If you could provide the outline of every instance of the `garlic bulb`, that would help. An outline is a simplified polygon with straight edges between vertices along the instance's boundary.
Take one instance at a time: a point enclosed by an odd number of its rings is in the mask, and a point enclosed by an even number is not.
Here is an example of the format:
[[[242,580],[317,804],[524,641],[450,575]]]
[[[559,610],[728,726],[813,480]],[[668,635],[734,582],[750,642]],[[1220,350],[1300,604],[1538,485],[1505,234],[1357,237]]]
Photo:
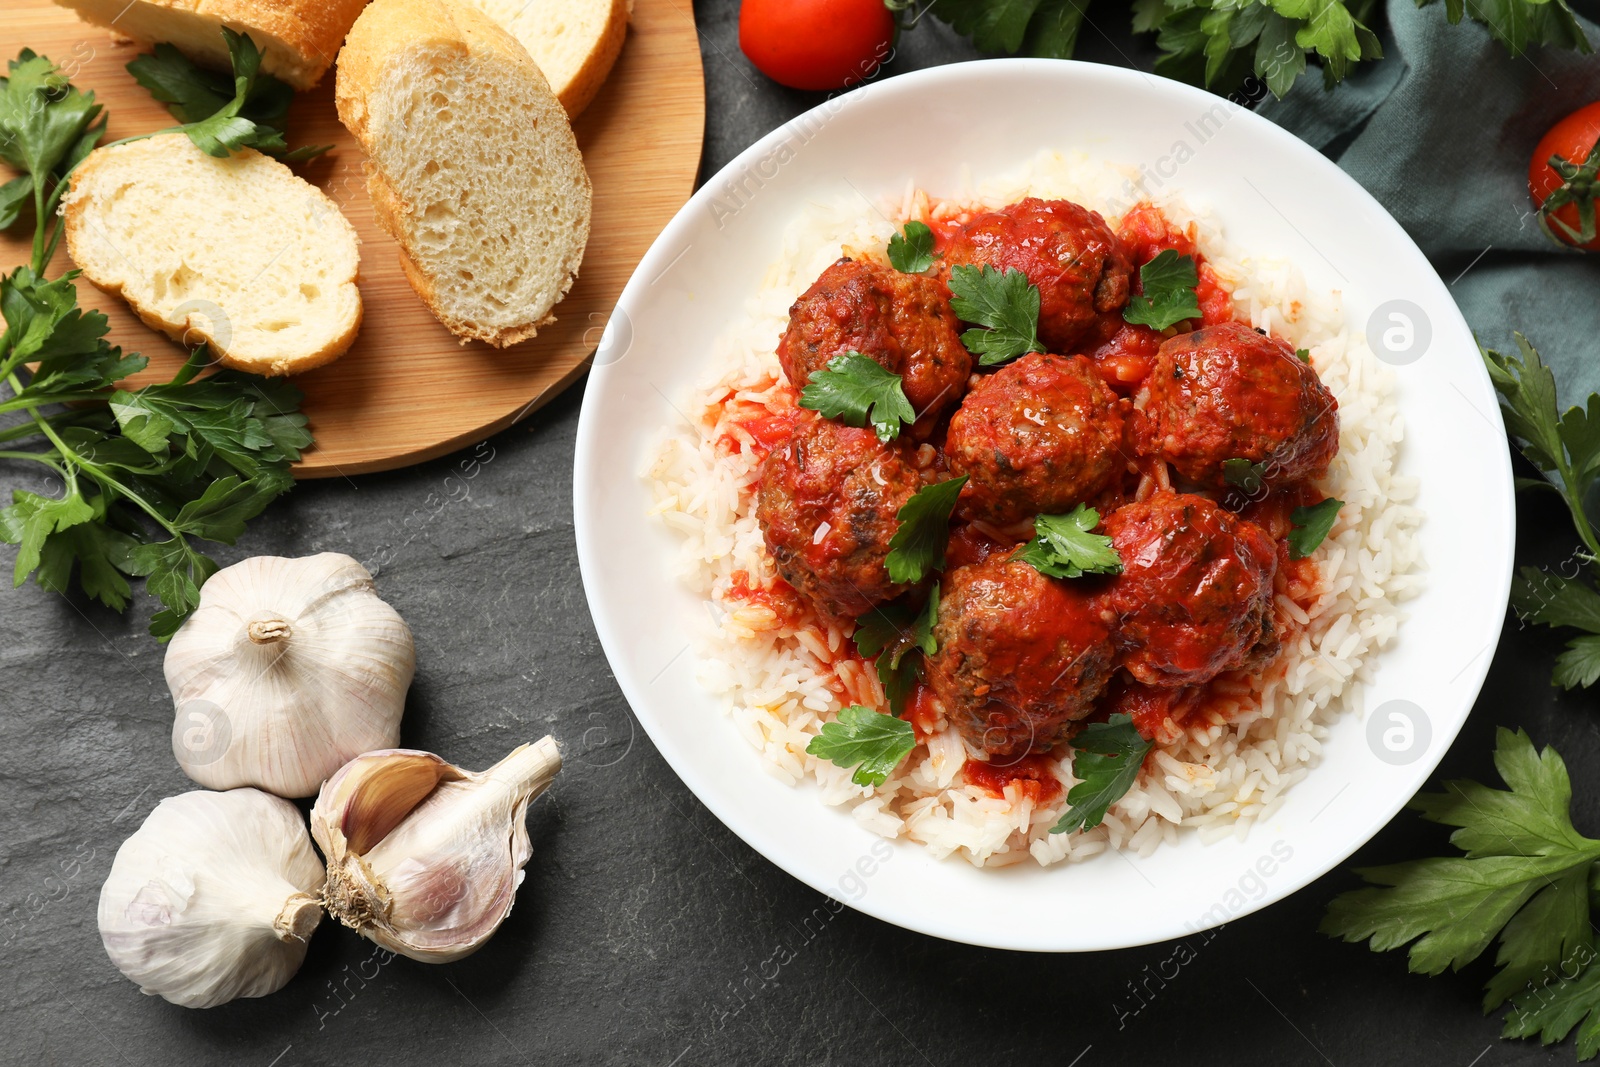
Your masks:
[[[279,990],[298,970],[322,913],[317,895],[325,876],[298,810],[289,802],[252,788],[219,793],[197,790],[163,800],[118,851],[99,898],[98,928],[113,965],[148,993],[185,1007],[210,1008],[241,997],[260,997]]]
[[[350,762],[324,785],[311,812],[311,832],[329,863],[323,899],[330,914],[384,948],[423,962],[444,963],[463,957],[482,946],[510,912],[532,850],[524,820],[529,803],[548,786],[562,765],[556,742],[549,736],[532,745],[522,745],[486,772],[467,772],[429,753],[402,749],[369,753]]]
[[[375,594],[372,576],[354,559],[335,552],[301,558],[255,557],[216,572],[202,587],[200,605],[173,637],[165,657],[165,673],[176,707],[172,749],[190,778],[213,790],[254,785],[287,798],[311,796],[328,776],[357,754],[397,744],[405,696],[415,669],[412,634],[397,613]]]

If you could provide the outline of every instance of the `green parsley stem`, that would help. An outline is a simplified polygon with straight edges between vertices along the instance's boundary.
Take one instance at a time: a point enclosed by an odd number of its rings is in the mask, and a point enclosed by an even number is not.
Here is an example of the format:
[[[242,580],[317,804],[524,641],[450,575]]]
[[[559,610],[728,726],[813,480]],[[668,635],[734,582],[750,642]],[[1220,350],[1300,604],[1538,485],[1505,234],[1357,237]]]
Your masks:
[[[0,443],[20,440],[39,435],[38,426],[32,421],[17,424],[0,430]],[[60,426],[69,425],[78,419],[96,413],[91,409],[74,409],[46,416],[53,425]]]
[[[38,462],[50,467],[65,478],[65,472],[61,466],[49,453],[22,451],[0,451],[0,459],[22,460]]]
[[[51,404],[99,401],[105,402],[106,393],[63,394],[51,396],[47,402]],[[25,397],[15,397],[0,402],[0,414],[4,414],[27,409],[41,402]]]
[[[36,223],[32,255],[33,270],[37,274],[42,274],[48,258],[44,255],[46,241],[45,234],[50,225],[47,221],[46,208],[46,198],[43,183],[49,175],[35,175],[32,184]]]
[[[210,361],[202,356],[206,351],[206,345],[200,345],[191,351],[185,362],[176,373],[168,384],[178,386],[186,384],[194,378],[198,373]]]
[[[1572,486],[1576,483],[1577,477],[1563,456],[1557,459],[1561,481],[1560,493],[1568,508],[1573,520],[1576,531],[1588,549],[1591,556],[1600,560],[1600,542],[1586,513],[1582,498],[1573,492]]]

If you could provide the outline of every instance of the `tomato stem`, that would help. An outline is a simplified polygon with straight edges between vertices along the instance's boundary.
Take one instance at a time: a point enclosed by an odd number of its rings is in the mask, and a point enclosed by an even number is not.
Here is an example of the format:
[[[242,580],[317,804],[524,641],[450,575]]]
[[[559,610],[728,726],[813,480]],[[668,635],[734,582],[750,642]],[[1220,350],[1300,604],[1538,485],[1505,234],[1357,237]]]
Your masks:
[[[1595,240],[1597,233],[1596,210],[1596,195],[1600,190],[1600,140],[1596,140],[1583,162],[1575,163],[1557,154],[1551,156],[1547,165],[1562,178],[1562,184],[1549,195],[1540,206],[1537,213],[1541,227],[1552,239],[1582,246]],[[1575,205],[1579,224],[1576,228],[1556,216],[1556,212],[1567,205]]]

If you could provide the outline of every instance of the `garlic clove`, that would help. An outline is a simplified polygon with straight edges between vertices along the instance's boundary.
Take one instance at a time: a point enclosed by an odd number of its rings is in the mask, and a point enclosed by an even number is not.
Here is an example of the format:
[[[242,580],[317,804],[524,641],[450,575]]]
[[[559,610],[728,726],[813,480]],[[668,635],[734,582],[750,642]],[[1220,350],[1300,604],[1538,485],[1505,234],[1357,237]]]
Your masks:
[[[376,595],[371,575],[353,558],[333,552],[303,558],[255,557],[217,572],[203,585],[200,605],[169,643],[164,666],[176,709],[172,744],[179,763],[193,780],[213,790],[252,785],[289,798],[313,795],[322,781],[358,753],[394,746],[415,663],[413,637],[399,614]]]
[[[376,752],[355,758],[326,782],[311,812],[311,832],[329,862],[324,897],[330,914],[384,948],[424,962],[450,962],[481,948],[510,912],[532,850],[525,824],[527,806],[548,786],[562,765],[557,744],[548,736],[533,745],[522,745],[485,772],[464,771],[429,753],[406,750]]]
[[[340,819],[335,829],[344,836],[346,849],[358,854],[364,853],[390,833],[442,780],[461,780],[464,774],[438,756],[421,751],[395,750],[360,757],[338,773],[325,786],[321,795],[328,798],[329,810],[339,810]],[[357,773],[345,773],[353,767],[357,767]]]
[[[139,984],[141,991],[185,1007],[209,1008],[241,997],[260,997],[279,990],[298,970],[323,912],[317,894],[325,878],[298,810],[287,801],[252,788],[220,792],[194,791],[163,800],[118,851],[99,900],[98,925],[107,954],[122,973]]]

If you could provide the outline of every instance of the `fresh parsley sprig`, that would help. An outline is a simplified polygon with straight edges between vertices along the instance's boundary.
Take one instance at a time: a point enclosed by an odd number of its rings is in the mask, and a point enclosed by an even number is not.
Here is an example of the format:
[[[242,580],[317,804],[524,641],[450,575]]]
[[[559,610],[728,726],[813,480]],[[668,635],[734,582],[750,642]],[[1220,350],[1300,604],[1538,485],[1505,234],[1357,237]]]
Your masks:
[[[1110,716],[1106,722],[1089,724],[1070,742],[1073,752],[1072,768],[1074,776],[1081,780],[1067,793],[1068,809],[1051,829],[1051,834],[1093,829],[1101,824],[1110,806],[1123,797],[1136,782],[1144,760],[1154,743],[1139,733],[1128,714],[1118,713]]]
[[[862,353],[853,350],[831,358],[825,367],[813,373],[800,395],[799,406],[817,411],[827,418],[836,418],[853,427],[865,427],[870,423],[879,439],[886,443],[898,437],[902,426],[915,422],[916,412],[904,392],[902,378]]]
[[[1568,688],[1587,687],[1600,680],[1600,597],[1591,580],[1600,573],[1600,541],[1584,503],[1600,476],[1600,394],[1591,394],[1585,406],[1559,411],[1554,375],[1522,334],[1516,334],[1517,354],[1482,349],[1483,358],[1499,396],[1505,425],[1525,457],[1545,476],[1540,479],[1518,479],[1519,488],[1551,488],[1563,499],[1583,548],[1579,556],[1589,564],[1590,581],[1579,570],[1568,576],[1524,567],[1512,584],[1512,602],[1521,620],[1552,627],[1583,630],[1585,635],[1570,639],[1556,663],[1552,683]]]
[[[31,262],[35,274],[41,274],[57,249],[64,225],[55,214],[66,188],[64,177],[91,152],[103,134],[106,122],[102,106],[95,102],[93,93],[82,93],[70,84],[50,60],[24,48],[16,60],[8,62],[8,76],[0,79],[0,159],[21,174],[4,184],[0,228],[8,228],[20,219],[22,205],[31,199],[36,223]]]
[[[1164,330],[1183,321],[1201,317],[1196,290],[1198,274],[1194,258],[1166,248],[1140,268],[1141,293],[1131,296],[1123,314],[1124,320],[1130,323],[1145,325],[1157,330]]]
[[[860,786],[881,786],[916,745],[914,729],[908,721],[853,704],[841,710],[835,722],[824,723],[819,734],[808,743],[806,752],[842,767],[855,767],[851,781]]]
[[[988,265],[976,266],[961,264],[952,267],[948,283],[952,294],[951,307],[961,320],[982,327],[967,330],[960,336],[963,343],[985,367],[1001,364],[1028,352],[1045,350],[1037,335],[1041,300],[1039,288],[1030,283],[1025,273],[1012,267],[1002,271]]]
[[[169,637],[198,603],[199,588],[217,565],[193,545],[194,539],[233,543],[249,520],[292,484],[289,468],[311,441],[294,386],[229,371],[198,379],[204,361],[197,350],[170,381],[129,391],[119,384],[146,367],[147,360],[108,344],[106,316],[79,308],[72,274],[50,281],[43,274],[60,240],[61,222],[55,212],[73,166],[93,149],[105,126],[100,106],[72,87],[48,59],[24,50],[0,82],[0,159],[23,171],[35,203],[32,261],[0,279],[0,441],[0,461],[32,466],[60,488],[51,494],[16,488],[0,514],[0,540],[18,546],[14,578],[19,586],[31,574],[43,588],[65,593],[75,571],[83,593],[119,611],[129,603],[131,577],[146,577],[146,589],[165,604],[151,621],[152,634]]]
[[[933,233],[927,225],[919,221],[907,221],[902,230],[891,236],[887,246],[887,254],[893,268],[901,273],[919,274],[929,269],[935,260]]]
[[[222,27],[232,66],[232,77],[198,67],[171,44],[156,44],[153,54],[139,56],[125,65],[128,72],[184,125],[177,128],[208,154],[221,159],[247,146],[291,163],[306,160],[329,150],[332,146],[305,146],[290,151],[285,140],[286,118],[294,93],[292,86],[261,70],[262,53],[250,37]]]
[[[1494,763],[1508,791],[1469,781],[1450,781],[1442,793],[1418,795],[1409,805],[1428,820],[1457,828],[1449,839],[1464,855],[1419,860],[1358,871],[1374,887],[1344,893],[1330,903],[1321,930],[1350,942],[1368,941],[1374,952],[1407,946],[1410,971],[1431,975],[1467,966],[1498,939],[1497,972],[1486,984],[1483,1008],[1489,1012],[1512,998],[1513,1007],[1506,1017],[1505,1036],[1541,1035],[1546,1042],[1561,1039],[1588,1013],[1579,1037],[1579,1058],[1591,1058],[1600,1048],[1600,1019],[1593,966],[1574,984],[1575,970],[1594,959],[1589,886],[1600,852],[1600,842],[1578,834],[1570,819],[1571,783],[1564,763],[1554,749],[1537,750],[1525,732],[1499,729]]]
[[[943,570],[949,535],[949,520],[968,476],[964,475],[923,487],[896,512],[899,526],[891,540],[886,565],[891,581],[899,584],[920,582],[930,571]]]
[[[923,657],[937,653],[937,643],[933,630],[937,624],[940,587],[936,581],[922,607],[917,610],[896,601],[876,606],[858,618],[853,640],[860,655],[867,659],[875,659],[877,673],[893,714],[903,715],[912,688],[923,672]]]
[[[1122,561],[1109,536],[1093,533],[1100,523],[1100,515],[1096,509],[1080,504],[1069,513],[1062,515],[1039,515],[1035,521],[1035,537],[1018,550],[1014,558],[1031,566],[1046,576],[1065,579],[1075,579],[1087,574],[1117,574],[1122,572]]]

